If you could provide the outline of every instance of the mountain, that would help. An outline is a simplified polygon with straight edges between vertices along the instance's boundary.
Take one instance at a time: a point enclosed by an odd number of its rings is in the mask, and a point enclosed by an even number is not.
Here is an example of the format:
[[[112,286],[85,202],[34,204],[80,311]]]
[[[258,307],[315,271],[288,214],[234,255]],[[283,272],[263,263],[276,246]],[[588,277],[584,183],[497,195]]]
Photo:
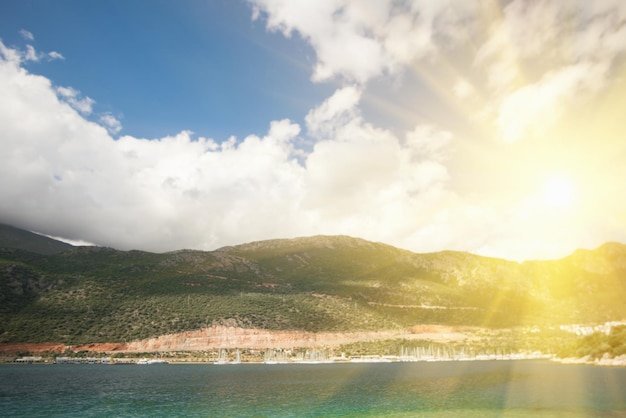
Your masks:
[[[0,248],[0,342],[59,342],[75,344],[97,342],[125,342],[217,325],[273,330],[328,331],[336,332],[405,329],[424,324],[512,327],[520,325],[556,325],[564,323],[598,322],[626,318],[626,245],[611,242],[595,250],[580,250],[560,260],[521,263],[452,251],[418,254],[383,244],[345,236],[317,236],[304,238],[263,241],[228,247],[209,252],[185,250],[161,254],[96,247],[73,247],[61,253],[43,254],[16,248]]]
[[[16,248],[40,254],[52,254],[59,253],[72,248],[72,245],[34,233],[3,224],[0,224],[0,248]]]

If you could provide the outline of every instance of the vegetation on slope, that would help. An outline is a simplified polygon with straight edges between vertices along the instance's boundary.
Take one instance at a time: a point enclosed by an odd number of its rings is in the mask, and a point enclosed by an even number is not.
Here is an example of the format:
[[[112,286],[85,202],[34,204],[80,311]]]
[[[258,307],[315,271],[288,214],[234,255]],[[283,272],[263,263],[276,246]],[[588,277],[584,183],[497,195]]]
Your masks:
[[[588,357],[592,359],[599,359],[605,356],[612,358],[626,355],[626,326],[616,326],[611,329],[610,333],[598,332],[578,338],[574,341],[561,347],[557,352],[558,356],[562,358],[577,358]]]
[[[53,254],[63,252],[73,247],[69,244],[27,231],[4,224],[0,224],[0,248],[12,248],[21,249],[40,254]]]
[[[0,342],[60,342],[73,344],[96,342],[124,342],[219,324],[270,329],[293,329],[309,331],[340,331],[408,328],[419,323],[500,327],[598,321],[626,317],[625,294],[626,251],[624,246],[612,244],[593,252],[578,252],[565,259],[551,262],[517,263],[456,252],[417,254],[385,245],[348,237],[312,237],[290,240],[266,241],[225,248],[213,252],[187,251],[160,254],[95,247],[74,247],[65,252],[47,255],[15,249],[0,249]]]

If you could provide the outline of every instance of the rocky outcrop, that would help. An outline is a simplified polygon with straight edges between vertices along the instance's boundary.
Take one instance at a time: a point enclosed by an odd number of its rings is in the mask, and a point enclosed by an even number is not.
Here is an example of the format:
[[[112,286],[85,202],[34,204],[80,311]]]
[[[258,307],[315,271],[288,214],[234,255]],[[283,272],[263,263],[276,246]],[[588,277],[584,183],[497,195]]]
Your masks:
[[[161,336],[129,343],[125,347],[126,351],[140,352],[161,351],[198,351],[219,348],[254,348],[258,349],[273,348],[316,347],[329,347],[361,341],[369,341],[399,338],[414,339],[426,339],[436,341],[456,341],[468,338],[465,334],[449,329],[431,329],[417,331],[413,330],[407,331],[402,330],[362,332],[336,333],[325,332],[321,333],[316,333],[296,331],[274,331],[259,329],[249,329],[234,327],[214,326],[199,330]]]
[[[68,350],[75,352],[141,353],[150,352],[192,351],[202,351],[220,349],[258,349],[301,348],[327,348],[357,342],[404,338],[402,339],[427,340],[435,342],[447,342],[468,340],[474,338],[464,332],[472,329],[458,329],[451,327],[436,325],[417,325],[408,330],[370,331],[343,333],[315,333],[296,331],[275,331],[223,326],[214,326],[198,330],[166,335],[124,344],[114,343],[97,343],[71,346],[62,344],[46,343],[37,344],[31,343],[16,344],[8,343],[0,343],[0,354],[24,352],[39,353],[50,351],[61,352]]]

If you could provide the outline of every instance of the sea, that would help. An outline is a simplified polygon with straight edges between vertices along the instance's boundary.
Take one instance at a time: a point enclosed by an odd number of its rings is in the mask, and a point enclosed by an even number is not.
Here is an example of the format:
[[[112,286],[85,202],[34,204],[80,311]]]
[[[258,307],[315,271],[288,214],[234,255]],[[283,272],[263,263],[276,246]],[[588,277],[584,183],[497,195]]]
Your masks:
[[[556,363],[545,360],[501,360],[396,363],[296,364],[235,364],[225,365],[203,364],[131,365],[84,365],[0,364],[0,417],[388,417],[626,417],[626,368]]]

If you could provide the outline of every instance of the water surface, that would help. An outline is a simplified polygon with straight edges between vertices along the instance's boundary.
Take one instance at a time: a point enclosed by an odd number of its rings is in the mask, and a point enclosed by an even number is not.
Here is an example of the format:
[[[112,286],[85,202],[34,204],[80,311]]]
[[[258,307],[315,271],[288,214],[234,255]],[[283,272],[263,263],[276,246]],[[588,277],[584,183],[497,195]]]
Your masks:
[[[152,366],[70,365],[0,365],[0,416],[13,417],[263,417],[558,417],[626,417],[626,369],[579,365],[565,365],[542,361],[476,361],[470,362],[294,365],[156,365]]]

